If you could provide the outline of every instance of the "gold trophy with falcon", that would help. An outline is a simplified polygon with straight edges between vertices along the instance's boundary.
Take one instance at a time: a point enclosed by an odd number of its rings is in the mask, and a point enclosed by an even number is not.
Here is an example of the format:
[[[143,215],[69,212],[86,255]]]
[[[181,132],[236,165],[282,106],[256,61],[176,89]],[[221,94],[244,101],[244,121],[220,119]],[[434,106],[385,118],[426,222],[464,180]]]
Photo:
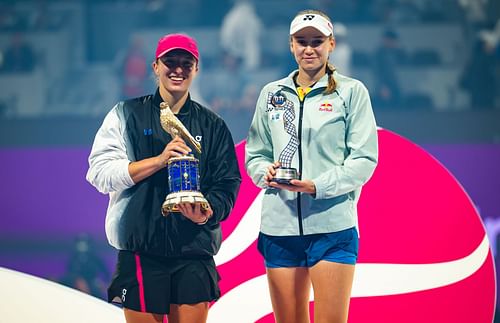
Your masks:
[[[162,213],[165,217],[171,212],[175,212],[179,211],[178,206],[179,203],[200,203],[201,208],[205,210],[209,208],[209,203],[200,191],[199,160],[190,154],[186,156],[170,158],[167,164],[169,192],[162,206]],[[171,110],[167,102],[160,103],[160,122],[163,129],[173,137],[180,136],[196,150],[201,155],[201,144],[197,141],[193,137],[182,123]]]

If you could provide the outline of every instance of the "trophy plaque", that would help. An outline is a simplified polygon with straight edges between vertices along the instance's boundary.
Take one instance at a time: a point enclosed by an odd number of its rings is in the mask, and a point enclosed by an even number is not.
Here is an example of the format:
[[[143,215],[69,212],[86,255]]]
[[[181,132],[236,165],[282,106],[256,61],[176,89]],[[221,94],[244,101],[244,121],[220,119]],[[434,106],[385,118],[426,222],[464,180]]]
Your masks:
[[[209,209],[209,203],[200,191],[199,160],[192,155],[188,155],[180,157],[170,158],[167,163],[167,167],[169,183],[169,192],[162,206],[162,213],[165,217],[171,212],[175,212],[179,211],[178,206],[179,203],[199,203],[202,209]],[[201,154],[201,145],[193,137],[171,110],[169,106],[165,101],[160,104],[160,122],[163,129],[173,137],[177,136],[181,137]]]
[[[290,182],[293,179],[298,179],[298,176],[297,169],[293,168],[289,168],[281,167],[275,169],[276,173],[276,175],[270,180],[279,184],[284,184],[291,185]]]

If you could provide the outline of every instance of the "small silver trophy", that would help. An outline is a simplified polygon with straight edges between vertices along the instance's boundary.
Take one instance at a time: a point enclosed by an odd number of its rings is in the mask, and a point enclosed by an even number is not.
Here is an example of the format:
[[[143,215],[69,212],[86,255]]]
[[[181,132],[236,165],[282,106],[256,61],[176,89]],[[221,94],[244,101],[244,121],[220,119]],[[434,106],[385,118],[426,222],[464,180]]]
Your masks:
[[[171,212],[175,212],[179,211],[178,206],[179,203],[199,203],[204,210],[209,209],[209,203],[200,191],[199,170],[199,161],[193,155],[189,155],[180,157],[170,158],[167,165],[169,181],[169,192],[162,206],[162,213],[165,217]],[[163,129],[173,137],[180,136],[201,154],[201,144],[197,142],[171,110],[169,106],[165,101],[160,104],[160,122]]]
[[[291,168],[292,160],[299,146],[299,142],[296,129],[293,121],[295,118],[295,114],[293,102],[287,100],[285,95],[280,90],[274,94],[270,93],[268,97],[268,101],[273,107],[273,109],[279,110],[283,110],[283,125],[285,130],[290,136],[290,140],[281,153],[278,159],[281,165],[280,167],[276,169],[276,174],[271,181],[281,184],[290,184],[290,181],[294,179],[298,179],[298,175],[297,168]]]

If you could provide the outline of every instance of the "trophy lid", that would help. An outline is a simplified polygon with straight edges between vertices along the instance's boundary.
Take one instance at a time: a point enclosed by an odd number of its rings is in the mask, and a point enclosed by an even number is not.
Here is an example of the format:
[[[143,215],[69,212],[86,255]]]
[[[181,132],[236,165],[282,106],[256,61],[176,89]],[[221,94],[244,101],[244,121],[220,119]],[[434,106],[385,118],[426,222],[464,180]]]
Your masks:
[[[187,155],[179,157],[173,157],[168,160],[167,164],[170,164],[174,162],[181,161],[186,161],[184,160],[193,161],[198,161],[192,154],[188,154],[190,155]]]

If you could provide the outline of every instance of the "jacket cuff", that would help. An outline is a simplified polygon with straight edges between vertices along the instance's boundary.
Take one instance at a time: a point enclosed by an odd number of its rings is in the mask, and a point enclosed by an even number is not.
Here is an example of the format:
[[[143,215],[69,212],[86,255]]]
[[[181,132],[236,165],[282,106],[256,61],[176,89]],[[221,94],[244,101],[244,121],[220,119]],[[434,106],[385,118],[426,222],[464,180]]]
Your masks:
[[[318,178],[313,180],[316,190],[316,194],[312,197],[316,200],[325,199],[326,192],[327,188],[327,184],[323,178],[323,180],[320,178]]]
[[[132,179],[129,172],[128,167],[131,162],[130,161],[125,159],[126,160],[120,160],[120,161],[117,165],[117,172],[120,184],[124,186],[125,188],[129,188],[135,185],[135,183]]]

